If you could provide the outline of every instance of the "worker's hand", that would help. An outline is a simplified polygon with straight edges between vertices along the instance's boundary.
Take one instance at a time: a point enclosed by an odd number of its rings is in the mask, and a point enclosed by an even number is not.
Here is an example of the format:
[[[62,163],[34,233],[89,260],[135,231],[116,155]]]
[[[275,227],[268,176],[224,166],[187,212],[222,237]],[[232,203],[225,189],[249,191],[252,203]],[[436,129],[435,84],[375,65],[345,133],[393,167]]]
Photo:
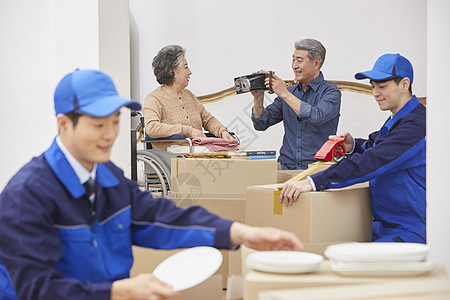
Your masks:
[[[265,81],[266,88],[271,89],[273,90],[275,94],[282,98],[285,98],[288,92],[285,81],[277,76],[273,73],[272,75],[271,84],[271,88],[269,84],[270,78],[266,78]]]
[[[294,204],[295,203],[302,192],[308,192],[313,190],[313,189],[309,180],[305,179],[306,180],[299,181],[289,182],[284,185],[285,186],[279,187],[277,189],[281,189],[280,198],[280,202],[281,202],[287,207]]]
[[[345,148],[345,152],[347,153],[351,152],[354,146],[354,139],[350,133],[348,132],[344,132],[343,134],[337,135],[331,135],[328,137],[330,141],[331,140],[336,140],[342,137],[344,137],[346,138],[344,142],[343,143]]]
[[[235,138],[231,135],[230,135],[228,131],[222,131],[221,136],[221,138],[226,139],[233,139]]]
[[[257,227],[251,226],[237,222],[234,222],[230,229],[230,242],[234,245],[244,245],[250,248],[263,251],[278,250],[301,251],[303,247],[299,239],[292,233],[275,228],[265,227]]]
[[[203,132],[202,130],[199,130],[195,128],[192,128],[191,137],[206,137],[206,136]]]
[[[149,273],[145,273],[132,278],[123,279],[113,282],[111,290],[111,300],[125,300],[144,299],[161,300],[170,298],[179,295],[180,293],[173,290],[173,288],[167,284],[162,282],[156,277]]]

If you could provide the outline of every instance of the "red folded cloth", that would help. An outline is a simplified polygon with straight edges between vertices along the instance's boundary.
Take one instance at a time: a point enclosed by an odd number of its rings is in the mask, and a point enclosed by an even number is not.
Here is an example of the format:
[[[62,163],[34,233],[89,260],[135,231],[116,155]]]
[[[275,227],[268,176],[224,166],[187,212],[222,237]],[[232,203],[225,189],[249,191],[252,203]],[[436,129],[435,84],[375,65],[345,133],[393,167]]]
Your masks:
[[[239,144],[237,139],[228,139],[209,137],[191,137],[192,145],[195,146],[206,146],[209,150],[214,152],[221,151],[234,151],[238,150],[237,144],[238,146]]]

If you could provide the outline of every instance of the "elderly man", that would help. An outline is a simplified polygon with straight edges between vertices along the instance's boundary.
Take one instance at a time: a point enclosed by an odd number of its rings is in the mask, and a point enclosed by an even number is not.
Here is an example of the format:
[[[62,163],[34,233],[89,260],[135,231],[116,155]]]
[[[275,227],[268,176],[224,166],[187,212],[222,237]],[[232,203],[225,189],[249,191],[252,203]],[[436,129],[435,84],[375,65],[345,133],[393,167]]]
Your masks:
[[[344,143],[346,150],[351,156],[322,172],[312,175],[306,180],[290,183],[283,187],[280,198],[287,206],[292,205],[297,199],[301,192],[343,187],[362,182],[369,181],[372,199],[373,229],[373,241],[382,242],[409,242],[426,243],[426,109],[412,93],[413,68],[410,62],[404,57],[398,54],[384,54],[377,60],[372,70],[355,74],[356,79],[370,79],[373,95],[381,110],[389,110],[392,114],[379,131],[371,133],[367,139],[355,139],[348,133],[342,134],[346,139]]]
[[[325,59],[326,49],[319,41],[311,39],[306,39],[295,42],[295,49],[292,59],[292,66],[297,84],[286,89],[285,81],[273,74],[271,88],[278,96],[273,103],[264,108],[264,91],[253,91],[254,103],[252,114],[252,121],[256,130],[263,131],[271,126],[283,121],[285,135],[278,160],[283,169],[307,169],[309,164],[315,162],[314,155],[331,134],[336,134],[340,112],[341,94],[339,89],[333,84],[325,80],[321,70]],[[269,79],[266,79],[266,85],[269,89]]]
[[[150,248],[167,249],[206,246],[229,249],[242,244],[261,249],[301,250],[302,244],[293,234],[272,228],[258,228],[220,218],[199,207],[178,208],[168,199],[153,199],[150,193],[141,191],[136,183],[123,176],[123,172],[109,160],[113,144],[119,132],[119,120],[120,108],[124,106],[136,110],[140,109],[139,103],[118,96],[111,78],[102,72],[91,70],[77,70],[64,77],[57,87],[54,96],[57,125],[59,133],[48,150],[28,163],[11,179],[0,196],[0,257],[10,275],[19,299],[164,299],[178,295],[173,289],[150,274],[144,274],[128,279],[133,260],[131,244]],[[0,281],[9,279],[5,276]]]

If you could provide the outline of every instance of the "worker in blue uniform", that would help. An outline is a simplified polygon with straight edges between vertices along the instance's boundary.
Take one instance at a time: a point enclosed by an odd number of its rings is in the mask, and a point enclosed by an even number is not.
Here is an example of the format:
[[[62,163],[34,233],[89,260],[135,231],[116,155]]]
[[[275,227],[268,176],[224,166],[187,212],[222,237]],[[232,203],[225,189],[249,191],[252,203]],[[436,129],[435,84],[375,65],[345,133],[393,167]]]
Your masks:
[[[111,148],[119,132],[120,108],[124,106],[136,110],[140,110],[140,104],[131,100],[119,97],[111,78],[102,72],[91,70],[77,70],[64,77],[57,86],[54,97],[57,122],[59,133],[48,150],[38,157],[34,158],[13,176],[0,196],[0,257],[10,276],[19,299],[163,299],[175,296],[180,293],[150,274],[143,274],[129,279],[129,272],[133,262],[132,245],[161,249],[168,249],[204,246],[232,249],[242,244],[259,249],[302,250],[301,242],[291,233],[273,228],[258,228],[220,218],[197,206],[185,209],[177,207],[168,199],[153,199],[150,193],[140,190],[137,184],[124,176],[122,171],[110,161]],[[4,275],[0,282],[9,282],[8,276]]]
[[[372,86],[373,95],[382,110],[389,110],[392,114],[379,131],[371,133],[367,139],[354,139],[348,132],[341,135],[346,137],[344,145],[349,156],[326,170],[313,175],[304,180],[287,184],[281,189],[280,200],[287,206],[292,205],[303,191],[320,191],[332,188],[340,188],[362,182],[369,181],[371,193],[371,202],[373,218],[373,241],[380,242],[409,242],[426,243],[426,109],[412,93],[413,68],[410,62],[404,57],[398,54],[384,54],[377,60],[372,70],[355,74],[356,79],[369,79]],[[329,138],[336,139],[336,135]]]

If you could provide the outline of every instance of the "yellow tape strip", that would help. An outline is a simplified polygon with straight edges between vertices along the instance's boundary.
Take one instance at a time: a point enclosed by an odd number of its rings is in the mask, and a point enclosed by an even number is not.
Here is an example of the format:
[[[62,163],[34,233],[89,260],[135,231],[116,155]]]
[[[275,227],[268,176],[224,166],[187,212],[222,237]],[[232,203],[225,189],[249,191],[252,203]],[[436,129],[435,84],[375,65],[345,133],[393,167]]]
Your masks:
[[[322,161],[318,162],[314,165],[288,180],[281,185],[283,186],[289,182],[298,181],[302,180],[315,170],[325,163],[325,161]],[[273,192],[274,192],[273,210],[273,214],[282,215],[283,205],[280,201],[279,197],[280,197],[281,192],[282,191],[277,188],[275,188]]]
[[[299,174],[286,181],[286,182],[282,184],[284,185],[289,182],[298,181],[302,180],[303,179],[309,175],[310,173],[314,171],[326,162],[324,161],[320,161],[315,164],[302,172]]]
[[[274,195],[273,210],[273,214],[276,215],[282,215],[283,208],[283,204],[280,201],[280,196],[281,190],[276,189],[275,191],[274,189]]]

